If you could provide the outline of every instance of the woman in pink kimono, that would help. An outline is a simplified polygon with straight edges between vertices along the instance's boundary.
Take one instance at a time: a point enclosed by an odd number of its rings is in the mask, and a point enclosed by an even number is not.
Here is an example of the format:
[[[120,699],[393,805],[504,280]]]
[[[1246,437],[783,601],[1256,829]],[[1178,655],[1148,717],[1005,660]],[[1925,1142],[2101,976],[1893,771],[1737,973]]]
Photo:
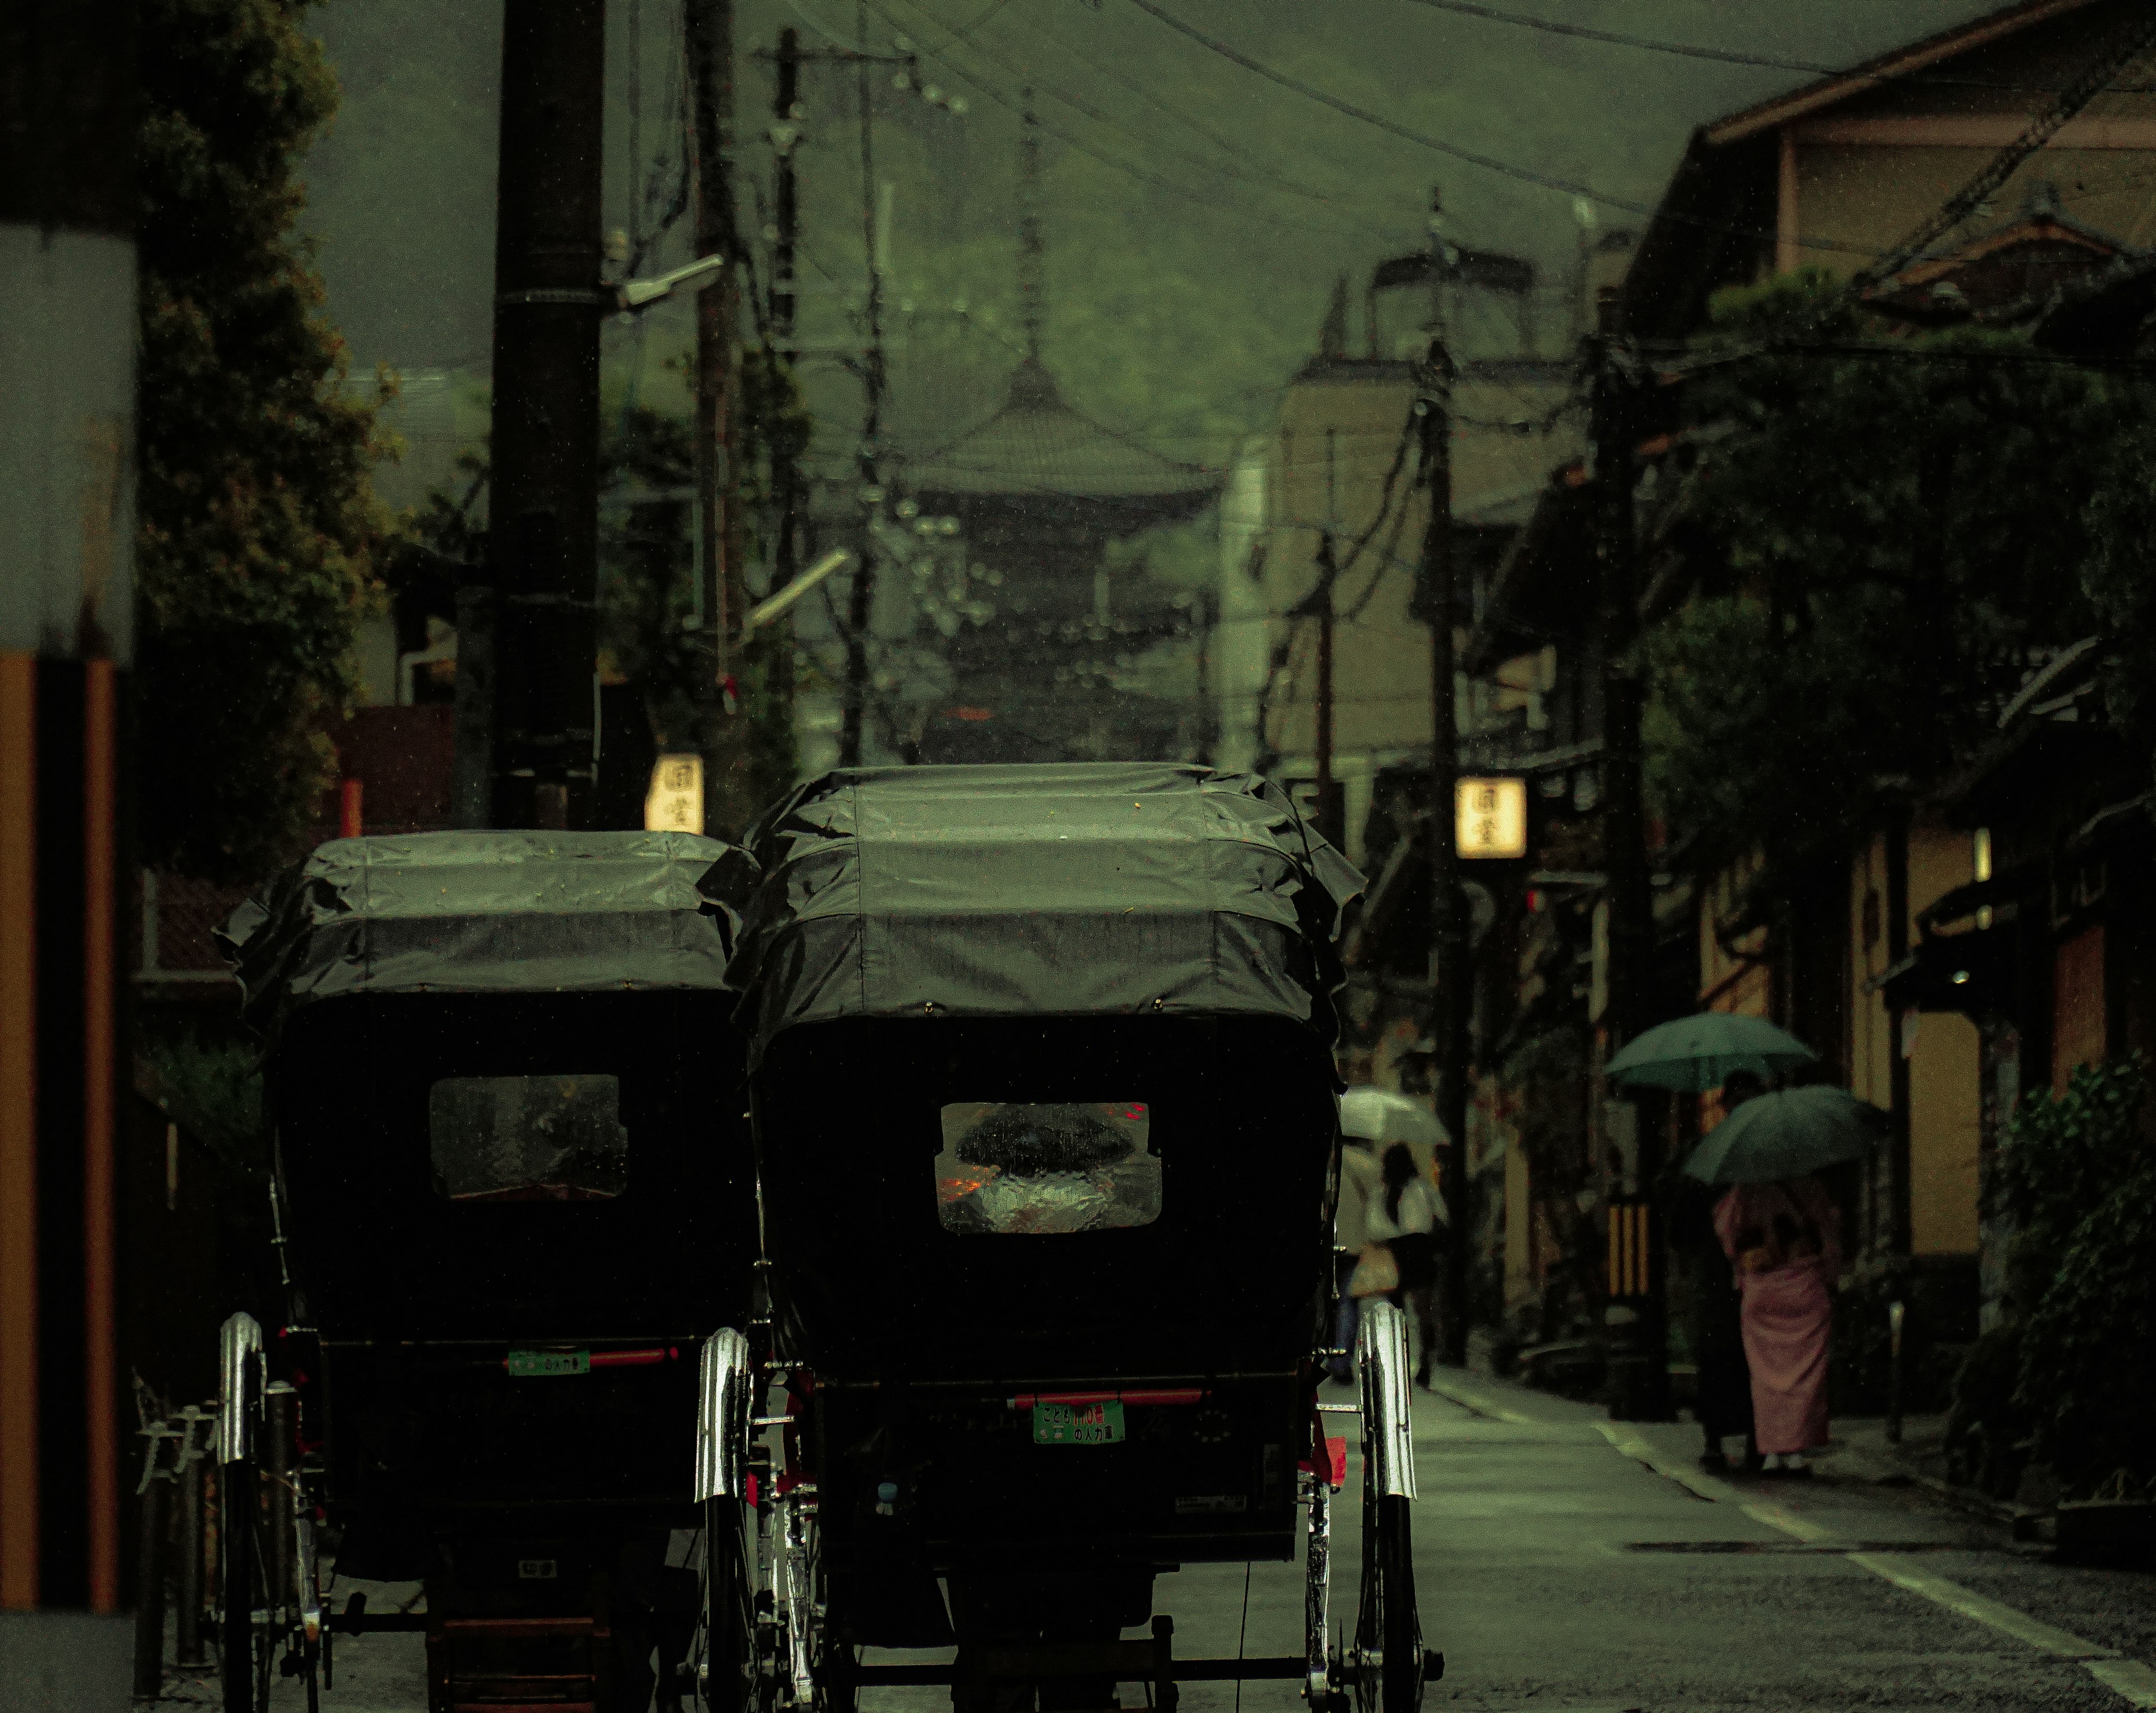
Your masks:
[[[1736,1185],[1715,1209],[1715,1229],[1732,1263],[1742,1294],[1741,1328],[1750,1371],[1758,1446],[1766,1472],[1809,1476],[1804,1454],[1828,1443],[1826,1385],[1831,1315],[1829,1284],[1840,1273],[1839,1214],[1831,1198],[1815,1177],[1806,1177],[1783,1182]]]

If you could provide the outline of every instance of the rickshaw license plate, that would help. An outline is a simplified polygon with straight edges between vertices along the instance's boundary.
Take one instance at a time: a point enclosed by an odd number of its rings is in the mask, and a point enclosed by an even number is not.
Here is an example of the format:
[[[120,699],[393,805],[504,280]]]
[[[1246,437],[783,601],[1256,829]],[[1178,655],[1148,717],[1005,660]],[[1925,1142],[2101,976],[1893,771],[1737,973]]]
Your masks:
[[[538,1377],[588,1374],[590,1371],[590,1357],[588,1351],[552,1351],[511,1350],[507,1358],[507,1372],[511,1377]]]
[[[1084,1404],[1036,1403],[1032,1408],[1033,1440],[1040,1444],[1094,1444],[1119,1443],[1126,1439],[1124,1406],[1119,1400]]]

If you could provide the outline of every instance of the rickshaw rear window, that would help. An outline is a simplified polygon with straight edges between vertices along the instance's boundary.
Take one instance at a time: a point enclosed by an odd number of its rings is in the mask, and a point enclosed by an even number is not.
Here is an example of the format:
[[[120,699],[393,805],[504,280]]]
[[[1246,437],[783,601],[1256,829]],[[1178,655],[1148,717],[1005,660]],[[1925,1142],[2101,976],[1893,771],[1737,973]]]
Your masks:
[[[626,1187],[628,1134],[619,1121],[619,1080],[613,1074],[578,1074],[441,1079],[430,1090],[429,1114],[434,1177],[438,1193],[458,1202],[577,1201],[617,1198]]]
[[[942,1146],[936,1163],[938,1217],[943,1229],[966,1234],[1055,1234],[1130,1228],[1150,1224],[1160,1216],[1162,1187],[1160,1158],[1149,1149],[1149,1110],[1144,1104],[1121,1101],[1094,1103],[957,1102],[941,1108]]]

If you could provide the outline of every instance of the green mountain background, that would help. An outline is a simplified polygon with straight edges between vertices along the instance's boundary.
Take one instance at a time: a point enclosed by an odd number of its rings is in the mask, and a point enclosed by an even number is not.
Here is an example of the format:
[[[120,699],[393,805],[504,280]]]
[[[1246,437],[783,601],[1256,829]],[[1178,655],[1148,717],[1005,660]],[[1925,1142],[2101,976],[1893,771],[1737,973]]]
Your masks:
[[[1571,197],[1445,158],[1271,85],[1117,0],[743,0],[738,9],[737,138],[744,229],[765,228],[771,172],[772,46],[789,24],[812,53],[911,40],[919,70],[902,91],[889,64],[874,67],[875,206],[887,196],[893,434],[901,453],[927,451],[992,410],[1020,346],[1015,274],[1020,90],[1029,85],[1042,125],[1047,359],[1072,403],[1173,457],[1213,464],[1269,419],[1280,385],[1312,348],[1335,280],[1421,244],[1430,187],[1440,185],[1455,241],[1528,255],[1542,271],[1542,348],[1563,349],[1579,233]],[[480,0],[329,0],[314,16],[345,89],[342,114],[307,162],[311,213],[331,303],[358,367],[452,372],[458,437],[481,426],[490,333],[500,6]],[[1807,79],[1803,72],[1725,64],[1554,36],[1398,0],[1168,0],[1168,10],[1256,59],[1404,125],[1539,172],[1587,182],[1615,198],[1653,203],[1696,124]],[[856,68],[824,63],[804,74],[801,142],[803,261],[803,381],[818,422],[817,462],[835,475],[852,454],[860,388],[835,347],[858,346],[865,246]],[[1842,64],[1989,10],[1968,0],[1791,0],[1737,8],[1717,0],[1507,0],[1567,22],[1762,55]],[[683,124],[678,3],[611,0],[608,225],[650,232],[679,185]],[[605,333],[609,403],[678,402],[687,313],[663,308],[639,331],[611,324]],[[647,270],[686,259],[685,219],[653,246]],[[921,99],[920,84],[963,98],[963,115]],[[1640,225],[1638,215],[1603,207],[1600,229]]]

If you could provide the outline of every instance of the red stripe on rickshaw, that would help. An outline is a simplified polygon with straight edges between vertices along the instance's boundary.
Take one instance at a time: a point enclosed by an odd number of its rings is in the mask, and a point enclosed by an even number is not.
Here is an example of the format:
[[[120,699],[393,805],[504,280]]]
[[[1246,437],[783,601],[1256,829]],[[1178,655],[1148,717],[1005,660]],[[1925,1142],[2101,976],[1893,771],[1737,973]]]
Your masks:
[[[1019,1394],[1009,1398],[1009,1408],[1021,1409],[1044,1404],[1082,1405],[1114,1402],[1138,1405],[1189,1405],[1199,1403],[1209,1394],[1202,1388],[1175,1388],[1168,1389],[1039,1392]]]

